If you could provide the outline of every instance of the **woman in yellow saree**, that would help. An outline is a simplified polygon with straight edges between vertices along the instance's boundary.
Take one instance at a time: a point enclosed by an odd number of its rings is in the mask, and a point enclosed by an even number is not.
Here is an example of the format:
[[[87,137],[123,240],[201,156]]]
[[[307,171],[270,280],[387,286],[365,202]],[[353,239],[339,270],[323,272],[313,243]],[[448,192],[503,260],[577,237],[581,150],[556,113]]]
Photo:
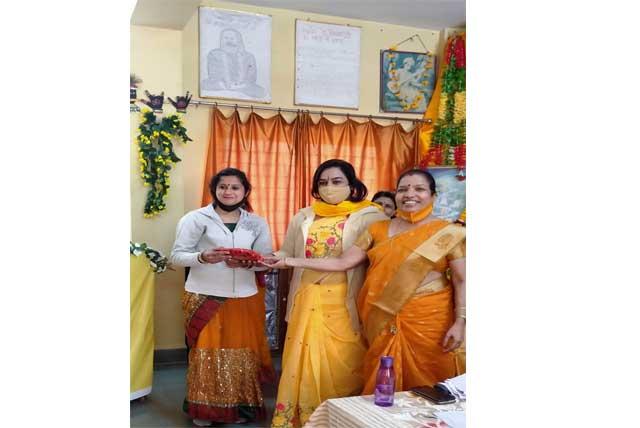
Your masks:
[[[356,299],[364,278],[364,266],[327,273],[305,269],[294,269],[290,287],[287,314],[288,325],[282,359],[282,370],[272,424],[273,428],[296,428],[302,426],[317,407],[326,399],[356,395],[362,390],[363,380],[361,376],[362,364],[366,349],[357,314]],[[276,254],[281,257],[291,256],[310,259],[336,257],[352,246],[357,237],[363,233],[370,224],[385,218],[380,209],[365,199],[368,189],[356,176],[352,165],[340,159],[332,159],[322,163],[315,171],[311,193],[317,200],[296,214],[289,225],[283,245]]]
[[[373,394],[380,355],[393,355],[396,374],[396,390],[404,390],[421,385],[431,385],[465,371],[458,353],[463,342],[466,319],[465,302],[465,228],[431,216],[435,190],[435,180],[428,172],[415,168],[400,175],[396,193],[397,215],[395,219],[378,222],[372,225],[356,241],[353,246],[337,258],[319,259],[286,258],[266,261],[272,267],[292,266],[324,271],[338,271],[351,268],[369,259],[370,263],[364,284],[358,296],[358,310],[369,347],[364,359],[364,394]]]

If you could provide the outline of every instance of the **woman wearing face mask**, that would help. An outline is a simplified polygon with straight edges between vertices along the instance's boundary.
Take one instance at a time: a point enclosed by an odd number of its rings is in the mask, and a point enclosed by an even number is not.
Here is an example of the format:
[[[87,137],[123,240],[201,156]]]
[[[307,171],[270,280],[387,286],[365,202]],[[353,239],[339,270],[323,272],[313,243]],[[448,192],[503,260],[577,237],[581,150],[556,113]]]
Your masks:
[[[178,222],[176,237],[170,260],[174,265],[190,267],[182,302],[187,343],[189,350],[186,397],[183,408],[198,426],[209,426],[214,422],[237,422],[264,417],[265,413],[260,382],[274,373],[264,332],[265,309],[263,292],[258,292],[254,271],[265,269],[253,267],[251,263],[232,260],[227,252],[219,248],[246,248],[262,253],[272,252],[270,231],[265,219],[245,210],[251,186],[244,173],[234,168],[226,168],[217,173],[210,182],[209,188],[214,200],[212,204],[188,213]]]
[[[364,279],[364,266],[328,273],[296,268],[293,272],[288,299],[287,317],[288,325],[282,360],[282,370],[272,427],[297,427],[303,425],[317,406],[327,399],[358,394],[362,388],[361,367],[366,350],[361,335],[355,299]],[[311,192],[316,201],[296,214],[289,224],[283,245],[276,255],[282,257],[290,256],[315,260],[338,256],[352,246],[355,239],[372,223],[385,218],[384,214],[370,202],[366,200],[367,188],[356,176],[352,165],[342,160],[332,159],[321,164],[315,172]]]
[[[373,394],[375,387],[375,379],[381,355],[393,355],[396,374],[396,390],[402,391],[417,386],[434,384],[461,373],[457,351],[463,342],[466,319],[465,300],[466,275],[465,266],[465,228],[434,217],[431,214],[435,197],[435,181],[427,171],[414,169],[402,174],[398,181],[396,194],[397,218],[372,224],[356,241],[354,245],[337,258],[317,259],[290,258],[266,260],[270,267],[290,267],[320,270],[330,272],[350,269],[370,260],[364,284],[358,296],[358,310],[369,346],[364,363],[365,386],[362,394]]]

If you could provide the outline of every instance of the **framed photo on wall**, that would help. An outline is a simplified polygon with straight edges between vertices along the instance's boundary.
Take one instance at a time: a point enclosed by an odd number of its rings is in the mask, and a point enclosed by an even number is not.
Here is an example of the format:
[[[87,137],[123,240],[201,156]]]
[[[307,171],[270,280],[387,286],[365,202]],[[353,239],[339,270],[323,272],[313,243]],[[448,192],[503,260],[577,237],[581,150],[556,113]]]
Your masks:
[[[430,53],[421,53],[390,50],[382,50],[381,54],[380,97],[380,109],[384,112],[415,113],[424,113],[432,96],[435,83],[435,57]]]
[[[297,18],[295,36],[295,72],[294,105],[322,106],[350,109],[359,109],[361,31],[360,27],[302,20]]]
[[[436,201],[434,202],[433,215],[437,217],[453,221],[457,220],[466,207],[466,181],[464,171],[456,167],[431,167],[426,170],[434,177],[436,184]]]
[[[271,37],[272,21],[271,16],[217,9],[206,7],[199,7],[199,85],[200,97],[210,97],[271,103]]]

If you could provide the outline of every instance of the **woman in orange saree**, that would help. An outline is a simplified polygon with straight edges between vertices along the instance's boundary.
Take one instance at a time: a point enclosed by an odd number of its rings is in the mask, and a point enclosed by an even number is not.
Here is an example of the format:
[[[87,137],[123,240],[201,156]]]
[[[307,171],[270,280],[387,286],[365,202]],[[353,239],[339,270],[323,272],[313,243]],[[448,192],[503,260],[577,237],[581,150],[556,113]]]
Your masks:
[[[396,195],[397,218],[372,224],[341,257],[330,259],[306,259],[289,258],[268,261],[272,267],[292,266],[329,271],[348,269],[369,259],[370,263],[364,284],[358,296],[358,310],[369,347],[364,360],[364,394],[373,393],[379,360],[382,355],[393,355],[396,374],[396,390],[403,390],[422,385],[432,385],[464,371],[458,353],[463,342],[466,319],[465,302],[465,228],[431,216],[436,182],[425,170],[415,169],[404,173],[399,177]]]

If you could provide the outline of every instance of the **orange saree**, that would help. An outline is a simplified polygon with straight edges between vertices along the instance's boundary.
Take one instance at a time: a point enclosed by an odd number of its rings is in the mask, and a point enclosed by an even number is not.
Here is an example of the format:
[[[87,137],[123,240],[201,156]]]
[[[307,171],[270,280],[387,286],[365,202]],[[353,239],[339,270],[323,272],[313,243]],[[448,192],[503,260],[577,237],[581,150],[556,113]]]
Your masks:
[[[443,353],[442,340],[454,321],[454,305],[453,288],[447,277],[448,261],[465,257],[464,240],[464,229],[442,220],[437,220],[391,237],[388,236],[390,221],[375,223],[354,243],[367,252],[370,263],[366,279],[358,299],[358,309],[369,345],[364,364],[364,394],[372,394],[375,388],[375,379],[381,355],[393,355],[396,374],[396,390],[400,391],[422,385],[432,385],[462,372],[456,353]],[[440,272],[443,276],[426,284],[423,279],[432,271]]]

